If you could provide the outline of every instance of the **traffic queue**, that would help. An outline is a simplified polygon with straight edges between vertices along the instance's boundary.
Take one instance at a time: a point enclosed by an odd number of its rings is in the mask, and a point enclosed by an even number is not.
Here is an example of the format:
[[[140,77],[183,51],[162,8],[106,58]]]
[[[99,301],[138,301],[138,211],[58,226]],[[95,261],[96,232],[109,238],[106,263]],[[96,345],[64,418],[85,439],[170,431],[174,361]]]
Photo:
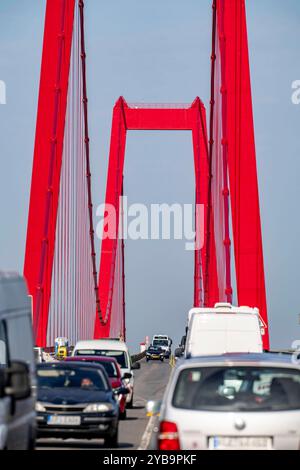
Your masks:
[[[263,338],[266,328],[257,308],[237,307],[220,302],[213,308],[194,308],[189,312],[185,334],[175,352],[176,360],[171,355],[170,365],[174,366],[161,400],[150,400],[146,407],[148,416],[154,417],[146,431],[153,434],[154,449],[163,450],[249,450],[300,449],[300,358],[297,350],[290,354],[263,351]],[[57,338],[52,352],[33,347],[31,305],[23,278],[16,274],[0,273],[0,449],[34,449],[37,437],[104,439],[104,447],[115,448],[119,443],[119,422],[126,419],[128,408],[133,408],[135,388],[134,371],[142,366],[137,357],[131,357],[123,338],[79,341],[71,348],[66,338]],[[149,348],[143,352],[147,360],[158,360],[157,366],[144,363],[144,367],[159,370],[169,366],[158,363],[170,357],[172,340],[166,335],[155,335]]]
[[[118,339],[90,340],[77,342],[72,352],[72,356],[60,355],[61,348],[67,348],[67,339],[57,338],[54,355],[58,362],[41,363],[37,367],[37,381],[38,393],[36,406],[37,418],[37,438],[52,437],[66,439],[70,438],[103,439],[106,447],[113,448],[118,446],[118,432],[119,420],[126,420],[127,408],[133,407],[134,385],[134,375],[133,370],[140,367],[139,362],[133,363],[125,342]]]
[[[261,318],[257,308],[243,307],[236,307],[226,303],[218,303],[212,308],[194,308],[190,310],[185,334],[175,352],[177,363],[164,394],[162,401],[149,401],[147,405],[148,416],[159,416],[156,448],[160,450],[257,450],[300,450],[300,363],[299,350],[291,354],[266,352],[263,348],[263,338],[266,326]]]

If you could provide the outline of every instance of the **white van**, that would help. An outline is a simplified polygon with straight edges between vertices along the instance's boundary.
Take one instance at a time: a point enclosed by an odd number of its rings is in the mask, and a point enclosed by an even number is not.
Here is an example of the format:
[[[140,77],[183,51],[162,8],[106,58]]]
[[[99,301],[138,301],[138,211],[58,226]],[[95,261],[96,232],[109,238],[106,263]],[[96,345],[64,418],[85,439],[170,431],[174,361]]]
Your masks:
[[[126,397],[127,405],[130,409],[133,405],[134,385],[134,375],[132,370],[140,368],[140,364],[136,363],[132,364],[130,355],[127,347],[125,343],[116,339],[99,339],[95,340],[86,340],[77,342],[73,351],[72,356],[89,356],[93,355],[102,356],[114,357],[117,361],[121,369],[122,374],[131,374],[131,378],[123,379],[129,389],[130,393]]]
[[[259,353],[263,352],[263,346],[262,335],[264,332],[264,327],[257,308],[243,307],[235,307],[229,304],[223,303],[217,303],[214,308],[194,308],[189,311],[188,331],[185,349],[185,357],[193,357],[209,355],[217,355],[234,352],[239,353]]]
[[[24,281],[19,275],[0,272],[0,449],[19,450],[33,449],[35,444],[36,426],[35,401],[36,390],[35,373],[31,317],[31,304]]]

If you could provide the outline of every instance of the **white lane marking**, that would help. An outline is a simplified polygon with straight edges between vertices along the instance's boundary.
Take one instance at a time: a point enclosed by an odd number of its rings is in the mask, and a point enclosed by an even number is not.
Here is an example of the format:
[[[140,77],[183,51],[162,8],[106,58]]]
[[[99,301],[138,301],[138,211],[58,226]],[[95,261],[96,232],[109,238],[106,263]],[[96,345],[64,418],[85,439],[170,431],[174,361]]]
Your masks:
[[[151,416],[149,420],[144,433],[141,440],[140,445],[138,448],[138,450],[147,450],[150,443],[151,437],[153,430],[154,426],[155,418],[154,416]]]

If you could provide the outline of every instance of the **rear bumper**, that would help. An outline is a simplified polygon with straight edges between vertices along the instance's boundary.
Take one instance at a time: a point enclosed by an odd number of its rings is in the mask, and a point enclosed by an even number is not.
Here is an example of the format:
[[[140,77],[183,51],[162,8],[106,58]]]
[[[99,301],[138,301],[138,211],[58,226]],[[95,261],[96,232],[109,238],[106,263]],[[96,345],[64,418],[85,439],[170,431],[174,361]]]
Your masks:
[[[134,388],[132,383],[131,382],[127,384],[126,383],[126,388],[127,386],[129,392],[126,396],[125,394],[126,399],[125,397],[125,403],[127,404],[131,402],[133,398],[133,392]]]

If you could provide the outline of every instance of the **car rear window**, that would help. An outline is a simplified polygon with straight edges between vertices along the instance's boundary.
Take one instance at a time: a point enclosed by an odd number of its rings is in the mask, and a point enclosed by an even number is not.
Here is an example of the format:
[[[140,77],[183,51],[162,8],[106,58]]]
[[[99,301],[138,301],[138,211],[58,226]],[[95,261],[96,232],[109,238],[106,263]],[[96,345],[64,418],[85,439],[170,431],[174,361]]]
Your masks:
[[[110,378],[116,378],[118,377],[118,373],[116,365],[112,362],[104,361],[91,361],[89,362],[94,362],[101,365],[105,370],[107,374]]]
[[[226,411],[232,412],[237,411],[276,411],[300,409],[300,371],[286,368],[244,367],[221,367],[215,368],[209,367],[201,368],[197,367],[184,369],[178,377],[172,401],[172,405],[177,408],[193,410]]]
[[[101,356],[112,357],[116,359],[121,368],[127,368],[129,367],[127,358],[127,354],[123,351],[117,350],[107,350],[91,349],[85,350],[87,349],[83,350],[76,350],[75,353],[76,356]]]

